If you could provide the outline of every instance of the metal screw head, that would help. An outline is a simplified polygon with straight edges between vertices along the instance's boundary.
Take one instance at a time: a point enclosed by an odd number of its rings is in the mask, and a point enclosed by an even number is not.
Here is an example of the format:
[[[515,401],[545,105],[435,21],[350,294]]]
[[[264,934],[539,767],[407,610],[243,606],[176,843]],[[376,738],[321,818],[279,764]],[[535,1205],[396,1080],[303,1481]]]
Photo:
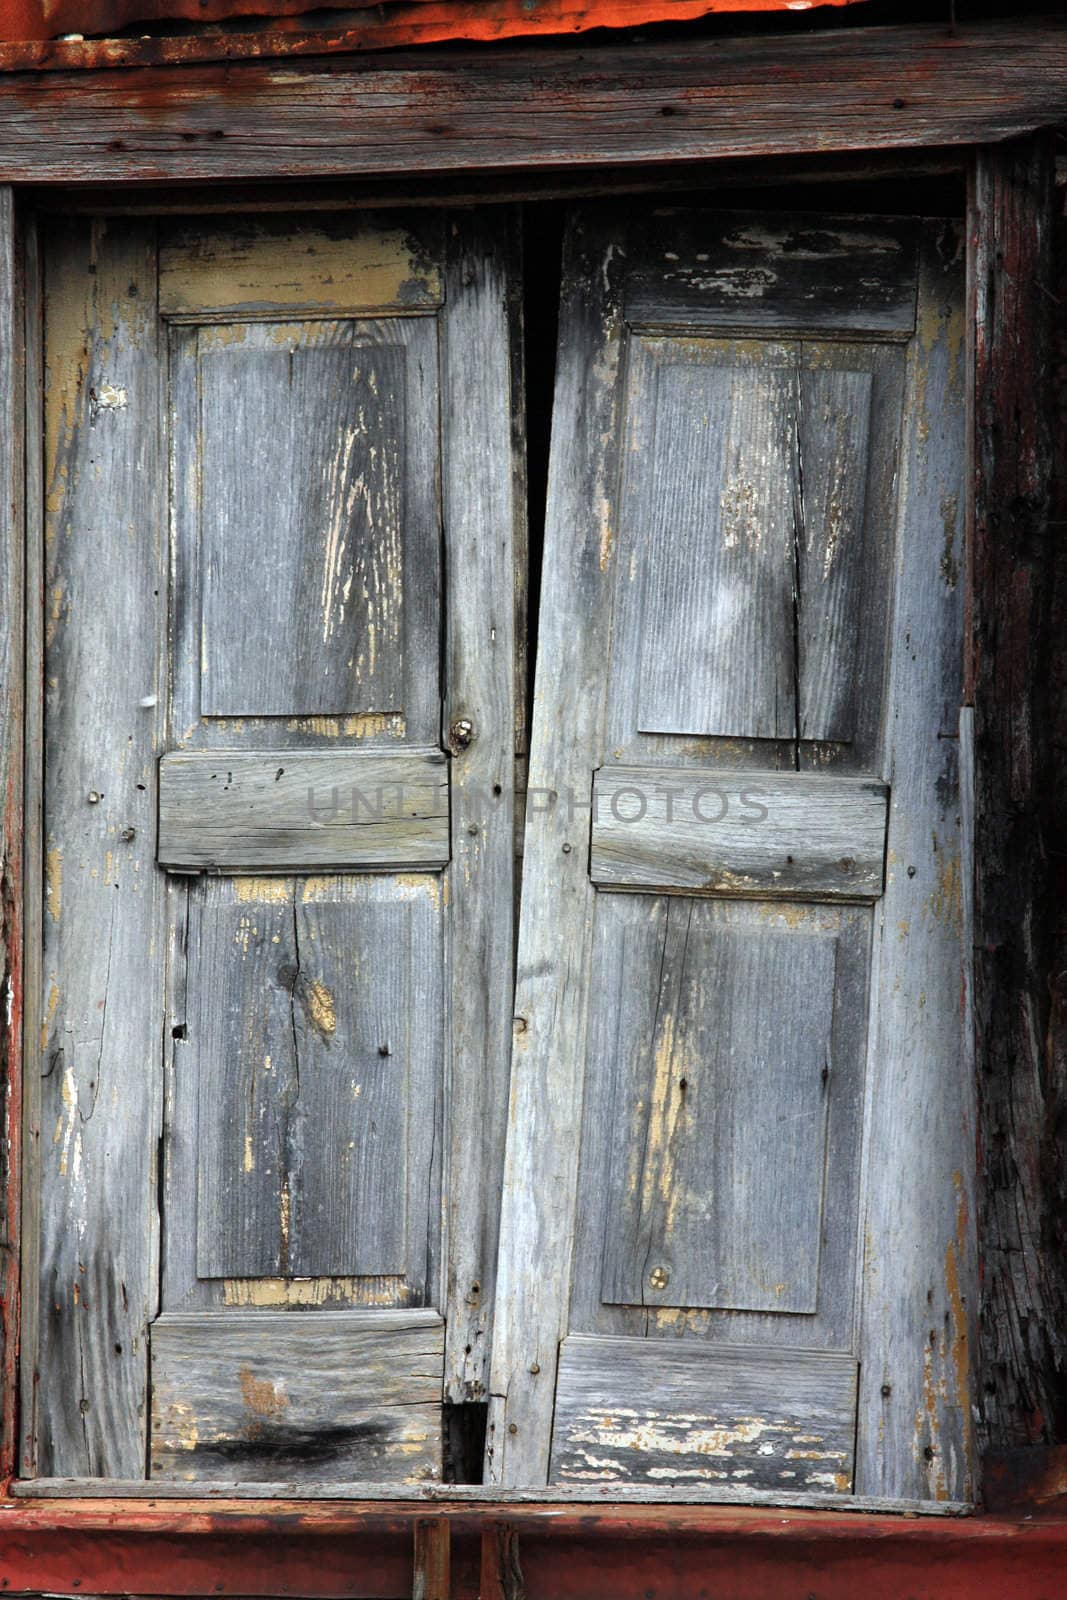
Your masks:
[[[132,827],[127,827],[122,830],[120,836],[121,840],[128,843],[133,841],[136,837],[136,830]]]
[[[651,1269],[648,1280],[650,1287],[654,1290],[661,1290],[666,1288],[669,1282],[670,1276],[669,1270],[663,1266],[656,1266]]]

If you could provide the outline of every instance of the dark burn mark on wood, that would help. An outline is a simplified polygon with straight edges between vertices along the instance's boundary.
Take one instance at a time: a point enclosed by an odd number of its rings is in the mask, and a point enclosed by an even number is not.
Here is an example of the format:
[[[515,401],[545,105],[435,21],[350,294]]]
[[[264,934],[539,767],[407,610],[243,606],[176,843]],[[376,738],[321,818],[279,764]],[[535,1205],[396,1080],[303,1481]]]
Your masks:
[[[387,1445],[396,1430],[376,1421],[314,1428],[293,1427],[267,1420],[257,1421],[250,1424],[245,1436],[198,1441],[191,1452],[197,1459],[236,1465],[265,1466],[298,1469],[348,1459],[354,1450],[371,1450]]]

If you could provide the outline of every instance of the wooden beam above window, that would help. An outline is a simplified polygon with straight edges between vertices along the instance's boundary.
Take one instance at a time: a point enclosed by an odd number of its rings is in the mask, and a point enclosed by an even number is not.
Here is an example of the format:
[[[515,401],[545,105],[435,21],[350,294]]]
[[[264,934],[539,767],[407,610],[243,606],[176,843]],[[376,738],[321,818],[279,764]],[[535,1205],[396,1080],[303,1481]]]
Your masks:
[[[259,62],[114,70],[15,73],[0,80],[0,181],[44,183],[211,181],[561,169],[593,163],[632,171],[653,163],[996,142],[1067,119],[1067,18],[1020,23],[869,29],[579,50],[561,49],[303,60],[298,64]]]

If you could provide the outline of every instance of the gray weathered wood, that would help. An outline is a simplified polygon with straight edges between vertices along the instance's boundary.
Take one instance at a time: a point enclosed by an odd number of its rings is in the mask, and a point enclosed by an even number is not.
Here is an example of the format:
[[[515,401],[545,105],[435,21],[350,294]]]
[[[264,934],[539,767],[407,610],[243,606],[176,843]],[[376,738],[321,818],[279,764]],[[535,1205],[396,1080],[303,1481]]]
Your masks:
[[[764,1351],[738,1346],[707,1349],[632,1339],[602,1340],[571,1334],[561,1348],[551,1475],[563,1482],[579,1479],[625,1484],[639,1478],[662,1483],[701,1481],[743,1484],[746,1490],[770,1485],[845,1494],[852,1484],[857,1370],[854,1357],[827,1352],[781,1351],[769,1362]]]
[[[206,1313],[190,1316],[164,1313],[152,1326],[152,1423],[151,1478],[201,1482],[235,1475],[260,1482],[284,1480],[296,1470],[303,1481],[335,1480],[349,1472],[371,1481],[417,1482],[441,1476],[442,1320],[435,1312],[326,1312],[318,1315]]]
[[[804,370],[799,380],[797,438],[800,484],[795,576],[798,737],[823,741],[849,741],[853,736],[860,628],[879,626],[877,614],[868,618],[860,608],[863,568],[872,556],[864,538],[873,373],[842,368],[839,360],[831,367]],[[824,347],[823,359],[834,360],[833,347]]]
[[[159,304],[163,316],[200,319],[225,313],[250,318],[294,311],[331,316],[372,312],[434,310],[443,303],[444,289],[440,258],[441,223],[439,218],[395,214],[385,223],[331,226],[331,219],[282,219],[247,216],[205,234],[204,228],[184,222],[167,225],[160,233]]]
[[[870,923],[866,907],[716,899],[696,903],[641,896],[599,896],[590,984],[591,1014],[569,1326],[575,1332],[784,1348],[792,1346],[850,1351],[855,1325],[855,1243],[860,1201],[858,1150],[862,1134]],[[686,1287],[695,1268],[722,1257],[747,1271],[771,1240],[797,1235],[800,1212],[817,1204],[821,1192],[824,1224],[815,1247],[807,1240],[796,1251],[818,1275],[814,1304],[798,1311],[781,1304],[789,1292],[794,1268],[769,1276],[769,1310],[746,1310],[720,1296],[716,1305],[681,1306],[673,1290]],[[792,1061],[821,1032],[829,1054],[819,1065],[820,1093],[825,1099],[825,1168],[805,1190],[801,1182],[812,1136],[797,1138],[787,1109],[758,1101],[741,1128],[718,1117],[717,1096],[705,1093],[717,1065],[723,1076],[724,1111],[729,1109],[732,1080],[740,1077],[742,1098],[785,1076],[784,1100],[801,1092],[788,1082]],[[609,1303],[605,1274],[619,1264],[622,1240],[650,1243],[651,1229],[636,1226],[647,1217],[669,1246],[672,1231],[685,1245],[651,1264],[669,1267],[668,1283],[659,1291],[647,1279],[631,1304]],[[750,1208],[764,1219],[747,1237],[735,1212],[733,1234],[710,1226],[732,1210],[733,1185],[752,1181],[744,1166],[746,1151],[773,1134],[778,1142],[765,1162],[768,1193],[793,1184],[795,1213],[766,1221],[766,1199],[758,1188]],[[819,1014],[815,996],[805,995],[788,1015],[775,1016],[773,954],[791,943],[800,971],[812,969],[804,951],[817,944],[816,965],[832,960],[832,992]],[[770,937],[767,966],[753,975],[747,997],[740,997],[746,1017],[718,1002],[713,973],[723,976],[732,955],[759,951]],[[777,1068],[765,1060],[758,1083],[748,1084],[743,1073],[754,1043],[776,1029],[782,1051]],[[666,934],[688,918],[684,957],[688,982],[669,984]],[[704,1016],[712,1036],[698,1053],[686,1016]],[[725,1186],[688,1182],[694,1173],[727,1166]],[[730,1173],[731,1145],[740,1165]],[[663,1094],[673,1076],[676,1094]]]
[[[145,223],[113,229],[101,222],[50,228],[46,304],[48,355],[45,392],[44,795],[45,885],[43,923],[30,936],[42,941],[42,1015],[34,1020],[34,1069],[41,1079],[40,1165],[31,1179],[40,1189],[39,1347],[23,1354],[39,1375],[40,1414],[37,1471],[127,1477],[144,1472],[147,1394],[146,1331],[157,1297],[156,1159],[160,1125],[161,971],[148,954],[161,948],[154,831],[165,570],[161,541],[163,518],[154,229]]]
[[[874,899],[882,893],[888,790],[877,779],[820,774],[681,768],[602,767],[595,776],[590,868],[593,881],[602,887],[800,899]]]
[[[783,36],[702,39],[598,49],[596,69],[576,87],[574,50],[532,48],[450,53],[446,63],[399,51],[373,59],[174,65],[155,70],[152,95],[130,96],[127,74],[57,71],[8,76],[0,103],[0,181],[55,184],[270,179],[559,167],[598,163],[634,174],[647,164],[773,155],[975,144],[1054,125],[1067,115],[1067,72],[1062,21],[1048,18],[974,24],[951,33],[945,26],[835,29]]]
[[[670,338],[638,337],[631,342],[625,386],[626,445],[620,502],[607,543],[615,568],[607,746],[616,762],[824,769],[871,773],[878,758],[890,600],[889,539],[897,488],[896,448],[903,382],[904,346],[828,338],[693,338],[684,328]],[[646,465],[665,443],[657,426],[657,372],[672,365],[695,372],[732,374],[741,398],[737,412],[752,417],[751,374],[765,367],[788,387],[791,411],[771,463],[757,450],[754,470],[734,480],[723,498],[705,460],[694,467],[682,452],[672,485],[657,467],[660,486],[653,501]],[[672,525],[685,536],[674,540],[678,571],[686,576],[667,606],[655,605],[648,553],[648,528],[670,533]],[[683,742],[652,727],[722,728],[724,711],[732,723],[779,731],[777,739],[691,735]],[[768,566],[764,483],[769,476],[781,484],[775,526],[779,559]],[[652,682],[664,720],[643,715]],[[696,640],[683,648],[678,618],[691,622]],[[714,435],[697,440],[700,458],[715,454]],[[709,563],[734,587],[708,585]],[[703,485],[704,516],[694,515],[692,496]],[[660,543],[659,559],[670,561],[670,540]],[[754,605],[755,584],[762,585],[763,607]]]
[[[829,324],[852,333],[910,336],[915,326],[915,228],[912,221],[871,217],[861,226],[851,219],[840,227],[802,214],[780,215],[711,214],[689,211],[653,214],[641,258],[626,287],[626,315],[635,325],[682,326],[693,329],[760,328],[777,331],[819,329]]]
[[[510,1489],[493,1486],[424,1482],[414,1485],[332,1481],[306,1484],[291,1480],[259,1485],[231,1478],[203,1484],[129,1480],[108,1483],[89,1479],[49,1479],[14,1481],[9,1492],[19,1500],[44,1500],[153,1499],[210,1504],[220,1500],[255,1501],[284,1499],[391,1503],[400,1502],[430,1502],[463,1516],[465,1506],[486,1503],[515,1506],[523,1520],[539,1518],[541,1507],[552,1508],[568,1504],[672,1504],[676,1506],[760,1505],[790,1509],[827,1509],[826,1494],[743,1488],[737,1485],[682,1482],[666,1485],[607,1482],[555,1484],[533,1489]],[[834,1494],[833,1512],[881,1512],[887,1517],[967,1518],[975,1512],[971,1503],[916,1501]],[[548,1509],[542,1514],[549,1520],[558,1516],[558,1510]],[[679,1512],[668,1513],[676,1528]],[[114,1515],[113,1509],[98,1514]]]
[[[18,1375],[18,1455],[12,1470],[33,1471],[37,1450],[37,1392],[33,1363],[25,1354],[37,1351],[39,1338],[39,1268],[41,1193],[37,1157],[41,1130],[39,1042],[34,1025],[42,1013],[42,939],[44,878],[43,809],[44,736],[43,701],[44,677],[44,504],[39,490],[44,472],[43,404],[43,267],[40,226],[36,220],[26,228],[24,239],[24,322],[25,396],[23,405],[25,446],[24,511],[25,594],[23,611],[25,639],[23,870],[23,967],[21,1229],[19,1257],[19,1335],[22,1355]]]
[[[558,1346],[566,1330],[586,1027],[585,1007],[593,902],[583,838],[589,824],[569,816],[565,796],[587,796],[603,721],[602,664],[607,644],[606,590],[611,528],[602,488],[614,478],[618,454],[615,385],[624,332],[618,286],[621,261],[604,256],[600,234],[575,223],[568,239],[561,347],[575,355],[557,365],[550,496],[547,518],[535,703],[543,707],[532,733],[529,781],[538,801],[527,809],[526,870],[521,907],[507,1151],[501,1215],[495,1328],[490,1383],[486,1478],[493,1485],[533,1485],[547,1482]],[[588,386],[585,356],[595,350],[603,383]]]
[[[865,1219],[866,1260],[856,1485],[862,1493],[967,1500],[974,1492],[971,1356],[976,1276],[973,1233],[974,1087],[965,1074],[960,1008],[961,854],[957,746],[962,664],[962,515],[965,450],[962,252],[956,224],[930,224],[924,229],[920,270],[920,339],[911,347],[897,540],[898,567],[884,764],[891,787],[886,892],[876,911]]]
[[[429,1231],[436,1223],[430,1199],[431,1160],[440,1122],[442,1051],[442,969],[440,897],[431,879],[426,892],[399,895],[389,878],[304,879],[303,883],[247,879],[207,884],[194,901],[189,943],[190,987],[198,999],[198,1015],[190,1019],[188,1068],[199,1091],[197,1270],[202,1278],[394,1276],[406,1279],[416,1297],[426,1295]]]
[[[623,922],[627,947],[619,989],[603,995],[604,1008],[623,1012],[616,1038],[609,1199],[603,1230],[602,1299],[608,1303],[813,1314],[817,1307],[832,1069],[836,940],[818,932],[732,927],[707,916],[699,902],[642,901]],[[648,972],[657,973],[654,1017],[626,1017],[628,984]]]
[[[874,1110],[863,1122],[872,910],[804,904],[803,889],[777,900],[722,860],[721,900],[614,903],[611,887],[675,888],[655,852],[674,820],[605,821],[603,796],[624,789],[632,751],[642,784],[678,779],[685,794],[730,772],[740,790],[757,771],[777,795],[795,780],[832,782],[824,764],[852,774],[837,792],[862,819],[835,837],[830,873],[846,875],[858,861],[866,897],[876,901],[882,886],[887,797],[879,730],[890,728],[897,782],[903,735],[933,684],[952,703],[952,675],[937,672],[959,647],[958,616],[937,613],[932,634],[936,659],[917,693],[904,661],[918,646],[892,597],[898,582],[908,611],[918,569],[926,585],[952,585],[957,502],[945,477],[936,500],[915,466],[933,436],[951,430],[951,371],[939,330],[954,308],[930,278],[953,270],[952,231],[923,227],[925,290],[908,344],[862,343],[828,316],[816,339],[786,342],[755,324],[744,342],[632,333],[620,378],[618,305],[641,258],[639,217],[624,225],[606,209],[572,220],[562,318],[539,661],[520,938],[517,1024],[487,1462],[491,1478],[526,1485],[560,1469],[560,1416],[547,1395],[560,1339],[589,1336],[589,1362],[609,1381],[617,1347],[635,1337],[645,1368],[626,1388],[655,1413],[657,1362],[683,1348],[700,1357],[747,1346],[779,1414],[789,1414],[780,1366],[814,1345],[849,1366],[848,1461],[838,1455],[825,1487],[848,1487],[854,1438],[857,1357],[881,1341],[880,1303],[859,1334],[856,1309],[864,1259],[859,1222],[864,1173],[872,1174],[865,1215],[911,1187],[891,1096],[899,1052],[887,1031],[876,1046]],[[753,492],[750,540],[781,531],[780,588],[791,610],[791,628],[753,627],[736,663],[712,662],[745,695],[762,649],[785,650],[793,679],[781,696],[761,689],[755,716],[724,737],[722,724],[692,717],[710,698],[706,683],[690,694],[682,660],[698,660],[724,583],[706,576],[682,545],[701,545],[700,518],[718,520],[732,471],[728,450],[693,478],[694,443],[678,451],[671,490],[691,500],[685,541],[648,539],[657,512],[675,516],[659,461],[673,446],[657,429],[654,343],[661,375],[673,362],[722,360],[789,374],[789,395],[771,452],[784,464],[789,500],[779,510]],[[958,1095],[958,1022],[933,935],[925,937],[939,1015],[928,1025],[931,1050],[898,1095],[906,1107],[942,1069]],[[877,1236],[881,1263],[874,1293],[901,1305],[918,1252],[909,1228]],[[798,1074],[816,1069],[831,1088],[824,1143],[799,1137],[790,1119],[814,1120]],[[606,885],[598,850],[607,826],[621,855],[644,830],[642,872],[621,871]],[[938,1394],[922,1399],[924,1348],[912,1347],[907,1382],[909,1418],[941,1416]],[[954,1181],[936,1126],[938,1167],[911,1208],[916,1218]],[[828,807],[808,802],[796,833],[806,847],[832,833]],[[655,562],[674,558],[693,578],[656,603]],[[635,1475],[655,1465],[655,1434],[627,1437],[625,1457]],[[949,858],[939,901],[926,879],[927,918],[943,918],[954,880]],[[673,708],[656,683],[657,651],[673,662]],[[878,1413],[861,1406],[863,1449],[877,1452]],[[884,671],[890,615],[898,666],[887,698]],[[939,805],[953,805],[947,753],[939,756]],[[744,1075],[747,1054],[778,1062],[752,1085]],[[698,1134],[701,1074],[717,1082]],[[746,1168],[768,1172],[766,1195],[747,1191]],[[891,541],[899,499],[911,541]],[[832,900],[841,890],[832,878],[806,897]],[[950,1483],[912,1481],[916,1492],[952,1493]],[[728,932],[713,920],[726,903],[739,919]],[[962,1298],[973,1265],[959,1257],[956,1284]],[[912,1289],[909,1314],[920,1320],[927,1300]],[[762,1256],[783,1264],[764,1279]],[[891,920],[878,906],[887,949]]]
[[[791,737],[796,725],[793,596],[796,376],[789,346],[765,359],[720,362],[696,340],[634,340],[629,354],[635,368],[629,408],[636,428],[643,412],[648,436],[632,438],[626,460],[627,493],[620,517],[635,523],[645,537],[647,574],[642,660],[631,664],[641,681],[637,722],[641,731],[764,738]],[[650,390],[638,411],[637,396],[643,383]]]
[[[448,763],[441,750],[406,748],[403,753],[331,751],[170,752],[160,761],[158,858],[161,865],[176,871],[245,872],[379,868],[388,866],[430,868],[447,864],[449,854]]]
[[[25,977],[39,990],[39,959],[25,969],[24,869],[32,871],[40,859],[39,792],[31,775],[27,818],[33,839],[24,857],[24,728],[30,739],[29,750],[39,752],[39,720],[35,714],[26,719],[25,666],[26,579],[32,575],[39,594],[39,563],[27,561],[24,490],[27,473],[40,470],[39,412],[27,426],[26,403],[28,381],[39,380],[39,332],[25,317],[38,309],[36,282],[26,296],[23,269],[25,245],[29,243],[27,271],[36,270],[35,239],[27,242],[11,188],[0,188],[0,475],[0,712],[3,728],[0,775],[0,987],[4,999],[0,1025],[0,1192],[4,1197],[0,1214],[0,1469],[10,1477],[19,1467],[18,1421],[19,1273],[21,1218],[22,1105]],[[35,513],[29,525],[38,531],[40,519]]]
[[[451,1401],[483,1401],[487,1390],[512,1031],[514,924],[515,759],[517,699],[526,697],[524,682],[516,693],[516,543],[525,509],[516,480],[516,457],[523,457],[522,438],[511,431],[517,238],[496,216],[475,212],[452,238],[445,274],[449,310],[442,324],[443,502],[448,541],[446,616],[446,686],[442,738],[453,749],[450,766],[453,863],[449,869],[450,1052],[448,1162],[454,1185],[447,1232],[445,1389]],[[470,721],[470,741],[456,740],[450,730]]]
[[[412,509],[404,489],[405,372],[407,353],[380,322],[367,331],[349,321],[231,326],[201,329],[198,341],[201,615],[201,711],[204,716],[336,715],[403,710],[403,626],[405,570],[401,532]],[[419,323],[423,346],[434,343],[431,326]]]

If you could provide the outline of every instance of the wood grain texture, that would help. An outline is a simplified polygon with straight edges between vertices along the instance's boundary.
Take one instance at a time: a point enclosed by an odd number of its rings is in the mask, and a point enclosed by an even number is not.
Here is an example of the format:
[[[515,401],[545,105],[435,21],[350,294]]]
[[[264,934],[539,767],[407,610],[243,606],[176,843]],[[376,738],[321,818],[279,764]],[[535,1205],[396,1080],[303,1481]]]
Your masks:
[[[918,339],[911,348],[897,541],[897,581],[883,771],[891,785],[886,892],[876,909],[864,1232],[866,1277],[860,1347],[861,1373],[856,1487],[862,1493],[966,1500],[974,1491],[972,1355],[977,1274],[973,1233],[974,1089],[964,1070],[961,1006],[961,849],[957,738],[962,690],[962,515],[965,451],[962,242],[957,224],[935,222],[924,226],[920,268]]]
[[[159,761],[159,864],[176,871],[246,872],[380,868],[390,866],[430,869],[449,860],[449,791],[447,759],[439,749],[407,749],[402,754],[338,751],[170,752]]]
[[[618,509],[602,552],[615,568],[607,746],[617,763],[877,771],[890,605],[889,538],[897,492],[897,452],[904,367],[903,345],[837,337],[827,321],[825,334],[808,338],[695,336],[681,326],[669,336],[637,336],[628,343],[624,464]],[[691,380],[698,409],[683,422],[691,449],[674,453],[673,475],[656,464],[654,495],[647,463],[671,449],[672,428],[658,428],[658,381],[675,367]],[[757,394],[773,381],[787,402],[784,423],[772,436]],[[681,263],[682,223],[669,213],[656,221],[672,230],[661,242]],[[833,219],[818,225],[862,238],[867,219]],[[692,246],[715,241],[715,220],[704,212]],[[777,738],[723,736],[728,726],[763,729]],[[733,220],[758,234],[763,218],[732,213]],[[719,394],[718,416],[708,403],[720,387],[736,390],[736,401]],[[685,740],[654,728],[691,729]]]
[[[780,362],[762,359],[721,366],[695,341],[660,340],[631,344],[630,412],[646,411],[645,434],[632,440],[627,462],[626,517],[643,531],[647,572],[642,660],[631,665],[640,677],[638,725],[642,731],[760,738],[791,737],[796,727],[793,587],[796,377],[785,351]]]
[[[593,761],[602,737],[603,699],[600,683],[607,643],[606,578],[601,562],[606,490],[617,467],[618,400],[615,386],[623,338],[617,258],[604,261],[603,219],[570,229],[565,266],[560,346],[576,354],[557,366],[546,548],[554,552],[543,570],[535,704],[546,708],[532,730],[529,782],[549,803],[528,807],[525,849],[527,862],[521,907],[507,1151],[505,1163],[485,1480],[499,1486],[547,1482],[558,1345],[566,1331],[586,1028],[585,990],[588,981],[593,898],[581,836],[587,827],[549,797],[588,795]],[[596,350],[602,382],[589,386],[583,353]]]
[[[983,1268],[980,1317],[981,1441],[995,1450],[1061,1443],[1067,1438],[1067,1266],[1061,1242],[1065,1164],[1062,937],[1054,944],[1062,786],[1054,776],[1057,682],[1050,669],[1062,625],[1050,609],[1054,555],[1063,533],[1048,523],[1052,474],[1054,349],[1051,330],[1056,197],[1052,140],[1039,138],[977,153],[970,209],[974,501],[973,526],[973,684],[975,760],[974,992],[982,1174],[979,1231]]]
[[[153,845],[165,564],[161,543],[163,506],[154,229],[142,223],[116,230],[87,221],[51,230],[46,295],[48,366],[45,399],[46,552],[44,626],[44,808],[45,881],[43,924],[31,936],[42,941],[43,1011],[34,1021],[36,1070],[41,1084],[40,1161],[30,1180],[40,1193],[39,1347],[24,1356],[39,1375],[38,1471],[129,1477],[144,1471],[147,1419],[147,1326],[157,1298],[157,1145],[160,1128],[159,1043],[162,1019],[159,904]]]
[[[602,767],[595,775],[590,870],[593,881],[604,888],[709,893],[760,898],[873,900],[882,893],[888,795],[887,787],[876,779],[820,774],[680,768]]]
[[[438,1517],[416,1522],[414,1532],[414,1570],[412,1590],[413,1600],[451,1600],[451,1557],[450,1524],[446,1519]]]
[[[0,712],[4,731],[0,760],[0,987],[4,1000],[0,1028],[0,1239],[0,1475],[7,1479],[18,1469],[17,1410],[20,1283],[19,1278],[23,1056],[24,929],[23,920],[23,734],[25,725],[24,648],[25,589],[24,475],[40,462],[37,430],[26,426],[27,327],[23,269],[24,238],[10,188],[0,188],[0,413],[4,445],[0,453],[0,683]],[[37,794],[30,796],[29,823],[35,827]],[[37,377],[36,349],[29,359],[31,377]]]
[[[154,1323],[151,1336],[153,1380],[151,1478],[206,1482],[235,1475],[260,1483],[283,1480],[296,1469],[304,1481],[330,1480],[351,1471],[368,1480],[414,1482],[439,1476],[441,1469],[440,1392],[444,1333],[440,1316],[427,1312],[333,1312],[311,1317],[235,1313],[165,1314]]]
[[[620,907],[625,943],[619,987],[596,993],[595,1011],[620,1012],[615,1048],[614,1095],[604,1098],[613,1133],[608,1182],[610,1201],[604,1221],[601,1296],[606,1303],[811,1314],[817,1309],[820,1245],[823,1234],[837,941],[818,932],[725,925],[691,900]],[[628,994],[644,974],[657,974],[654,1018],[629,1015]]]
[[[143,95],[130,96],[127,73],[24,73],[6,77],[0,107],[1,181],[49,183],[306,177],[601,164],[638,169],[643,163],[996,141],[1053,124],[1067,115],[1067,70],[1062,19],[970,25],[951,34],[945,27],[868,28],[775,38],[688,40],[683,53],[673,44],[598,50],[594,58],[551,48],[451,54],[446,65],[412,54],[363,61],[307,60],[290,67],[267,63],[159,68]]]
[[[773,1486],[844,1493],[851,1488],[856,1392],[856,1362],[851,1356],[821,1352],[780,1352],[768,1363],[766,1353],[739,1346],[711,1349],[618,1339],[605,1341],[572,1334],[564,1343],[560,1355],[556,1420],[553,1435],[553,1476],[563,1482],[578,1480],[632,1483],[637,1476],[653,1483],[704,1481],[736,1482],[755,1489]]]
[[[453,232],[446,261],[447,312],[442,322],[443,514],[448,536],[445,681],[442,740],[450,749],[452,864],[449,870],[450,1069],[447,1161],[451,1186],[445,1272],[446,1347],[445,1394],[451,1402],[484,1401],[487,1392],[510,1064],[514,985],[515,825],[515,765],[517,705],[525,702],[525,680],[517,679],[516,554],[524,552],[521,534],[525,510],[516,464],[525,452],[513,413],[516,292],[520,273],[516,217],[475,211]],[[469,721],[471,739],[457,741],[451,730]]]
[[[160,231],[159,300],[161,315],[197,318],[225,313],[253,316],[289,311],[330,315],[437,309],[443,302],[439,220],[431,217],[390,219],[392,225],[334,226],[330,218],[294,223],[294,219],[236,218],[226,230],[205,234],[202,228],[178,223]]]
[[[1009,1521],[975,1518],[974,1505],[952,1502],[894,1500],[846,1494],[836,1495],[831,1508],[824,1493],[751,1489],[729,1484],[672,1484],[668,1486],[578,1482],[530,1489],[510,1489],[493,1486],[427,1482],[416,1485],[364,1484],[338,1481],[305,1485],[293,1481],[264,1484],[218,1480],[200,1487],[189,1483],[54,1479],[13,1482],[10,1492],[33,1527],[38,1518],[50,1518],[53,1533],[70,1517],[89,1532],[99,1518],[115,1516],[114,1502],[123,1502],[124,1526],[132,1530],[154,1522],[158,1512],[144,1501],[185,1502],[185,1506],[166,1505],[161,1514],[170,1527],[187,1511],[195,1520],[223,1513],[249,1519],[272,1513],[262,1502],[302,1501],[351,1502],[314,1513],[324,1519],[358,1517],[364,1526],[376,1513],[388,1519],[396,1513],[389,1503],[408,1502],[417,1516],[426,1502],[452,1512],[454,1521],[474,1511],[480,1520],[493,1515],[494,1506],[514,1506],[523,1518],[541,1516],[540,1507],[551,1507],[546,1520],[554,1532],[567,1523],[559,1507],[601,1505],[609,1518],[625,1527],[630,1518],[649,1527],[661,1516],[669,1521],[672,1536],[703,1521],[707,1514],[695,1508],[733,1505],[819,1510],[818,1526],[839,1529],[838,1513],[876,1515],[865,1531],[881,1533],[908,1526],[911,1519],[956,1520],[980,1527],[986,1544],[991,1526],[1010,1527]],[[1023,1525],[1031,1545],[1033,1529]],[[665,1513],[652,1508],[667,1503]],[[574,1513],[585,1520],[589,1511]]]
[[[906,220],[871,218],[862,231],[854,225],[839,228],[800,214],[751,216],[664,210],[650,218],[641,259],[629,281],[625,301],[627,319],[637,325],[655,327],[670,325],[709,330],[760,328],[775,332],[838,327],[853,333],[910,336],[915,324],[915,225]]]
[[[405,571],[401,533],[405,510],[403,440],[405,429],[433,428],[433,418],[410,411],[404,384],[407,350],[379,323],[368,333],[348,322],[203,328],[197,342],[199,452],[193,441],[179,440],[178,449],[200,459],[201,711],[204,716],[302,716],[403,711],[403,623]],[[420,330],[432,349],[433,331],[428,325]]]
[[[439,1224],[431,1197],[433,1154],[441,1119],[443,968],[440,896],[432,879],[421,893],[399,894],[388,877],[258,883],[252,880],[208,884],[194,904],[189,946],[190,982],[200,1004],[190,1032],[187,1068],[199,1088],[197,1267],[199,1277],[236,1279],[394,1276],[405,1279],[415,1297],[426,1296],[431,1233]]]

